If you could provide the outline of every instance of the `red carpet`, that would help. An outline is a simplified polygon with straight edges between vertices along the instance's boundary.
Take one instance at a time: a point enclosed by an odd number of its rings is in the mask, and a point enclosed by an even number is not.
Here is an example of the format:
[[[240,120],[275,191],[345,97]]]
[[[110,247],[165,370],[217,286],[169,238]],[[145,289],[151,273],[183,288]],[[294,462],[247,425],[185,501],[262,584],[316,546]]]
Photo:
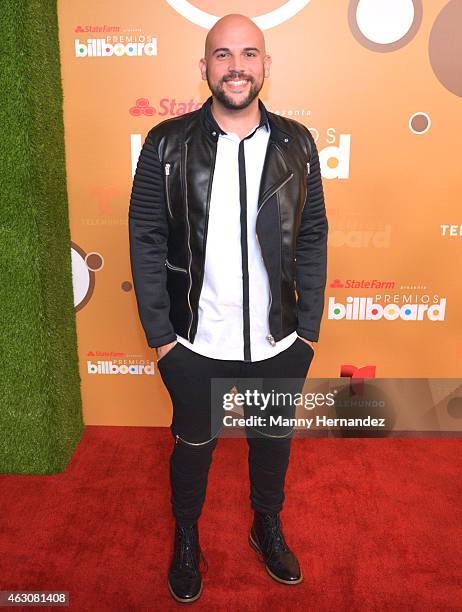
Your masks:
[[[215,452],[205,507],[199,526],[202,546],[209,566],[201,599],[189,608],[197,610],[303,610],[307,611],[462,610],[462,445],[459,439],[432,440],[304,439],[295,439],[287,481],[285,508],[281,516],[287,540],[299,557],[306,581],[295,587],[280,585],[270,578],[246,541],[252,514],[248,505],[247,446],[244,439],[221,439]],[[165,582],[174,524],[170,512],[168,480],[168,458],[173,440],[168,429],[88,426],[65,473],[51,476],[0,475],[1,541],[0,590],[69,590],[72,610],[81,612],[170,610],[189,607],[172,601]]]

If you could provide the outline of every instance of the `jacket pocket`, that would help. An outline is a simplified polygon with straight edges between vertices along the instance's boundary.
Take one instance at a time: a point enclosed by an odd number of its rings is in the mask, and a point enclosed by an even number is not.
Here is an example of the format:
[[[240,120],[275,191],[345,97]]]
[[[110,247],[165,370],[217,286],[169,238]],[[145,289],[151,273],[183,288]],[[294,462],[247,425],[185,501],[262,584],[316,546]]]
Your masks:
[[[157,364],[163,363],[166,358],[170,355],[170,353],[174,352],[180,343],[177,340],[176,343],[172,348],[167,351],[167,353],[157,360]]]

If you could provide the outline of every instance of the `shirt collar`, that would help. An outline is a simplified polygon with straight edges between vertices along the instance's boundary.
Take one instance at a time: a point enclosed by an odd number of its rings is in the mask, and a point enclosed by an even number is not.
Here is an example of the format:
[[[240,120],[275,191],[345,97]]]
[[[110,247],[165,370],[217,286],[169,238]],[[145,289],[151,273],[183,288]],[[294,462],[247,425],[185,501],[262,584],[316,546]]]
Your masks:
[[[226,135],[227,133],[223,130],[221,128],[216,121],[212,113],[211,108],[213,101],[212,95],[204,102],[203,106],[205,113],[205,118],[207,123],[216,131],[221,135]],[[264,105],[260,99],[258,99],[258,103],[261,117],[260,122],[256,129],[262,127],[266,127],[267,131],[270,131],[270,127],[268,115],[266,109]]]

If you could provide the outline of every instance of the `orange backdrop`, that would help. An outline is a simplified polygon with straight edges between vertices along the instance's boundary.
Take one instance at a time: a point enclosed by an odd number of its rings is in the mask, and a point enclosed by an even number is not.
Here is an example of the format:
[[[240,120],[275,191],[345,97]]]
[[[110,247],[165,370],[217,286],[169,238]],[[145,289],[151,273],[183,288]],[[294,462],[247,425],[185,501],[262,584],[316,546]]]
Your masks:
[[[198,70],[206,32],[217,16],[235,12],[251,15],[265,32],[267,51],[273,58],[271,74],[261,93],[268,110],[302,121],[314,134],[320,154],[330,231],[325,314],[310,376],[336,378],[345,364],[364,367],[377,377],[460,377],[462,350],[459,316],[462,308],[459,271],[461,243],[460,117],[462,92],[461,1],[434,0],[423,8],[420,0],[356,0],[238,1],[186,0],[117,1],[58,1],[64,104],[65,137],[72,243],[74,288],[85,417],[86,424],[145,425],[170,425],[171,403],[156,368],[155,351],[148,347],[138,317],[130,270],[127,218],[133,172],[147,131],[163,119],[199,108],[210,93]]]

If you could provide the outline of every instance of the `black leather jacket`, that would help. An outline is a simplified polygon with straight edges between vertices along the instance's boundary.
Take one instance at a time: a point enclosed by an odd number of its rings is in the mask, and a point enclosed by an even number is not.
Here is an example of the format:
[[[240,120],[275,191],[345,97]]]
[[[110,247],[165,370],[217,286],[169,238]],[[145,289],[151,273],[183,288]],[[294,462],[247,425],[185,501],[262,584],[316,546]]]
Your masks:
[[[211,96],[199,110],[163,121],[148,132],[140,154],[133,182],[129,210],[129,231],[131,266],[140,319],[150,347],[157,347],[174,341],[177,333],[193,343],[198,323],[198,306],[203,280],[208,214],[217,144],[220,129],[210,112]],[[298,336],[317,341],[323,311],[326,277],[328,228],[318,154],[314,140],[308,129],[300,123],[267,111],[260,100],[260,110],[268,119],[271,130],[260,186],[256,231],[268,275],[271,295],[268,317],[271,344],[280,340],[296,329]]]

